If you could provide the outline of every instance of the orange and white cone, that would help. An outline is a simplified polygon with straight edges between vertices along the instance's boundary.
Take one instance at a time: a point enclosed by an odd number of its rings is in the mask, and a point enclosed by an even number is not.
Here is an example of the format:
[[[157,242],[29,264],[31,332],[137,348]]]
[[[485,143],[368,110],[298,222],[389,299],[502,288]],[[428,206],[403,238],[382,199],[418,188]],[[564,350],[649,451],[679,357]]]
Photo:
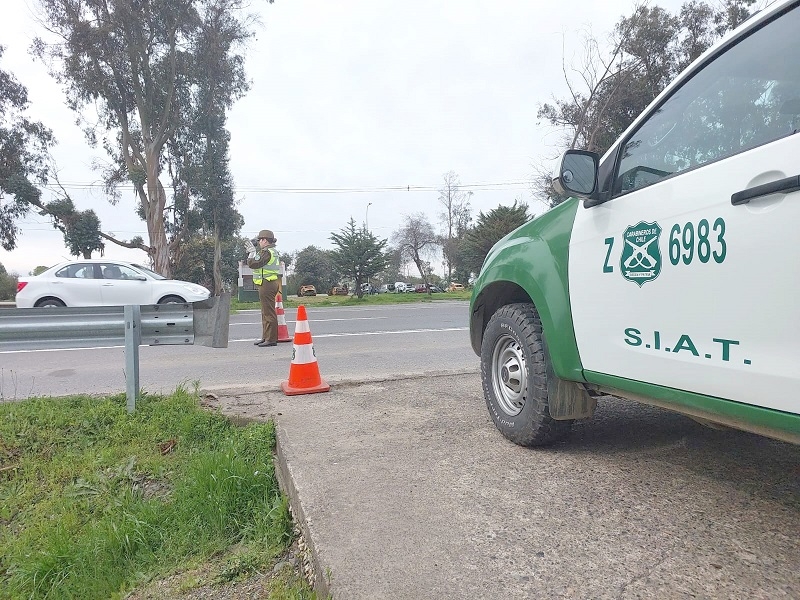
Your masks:
[[[285,317],[285,311],[284,311],[281,293],[279,292],[276,296],[276,300],[277,330],[277,342],[288,342],[292,340],[289,333]]]
[[[305,307],[302,305],[298,307],[289,377],[288,381],[282,381],[281,387],[285,395],[296,395],[330,391],[330,386],[321,378],[314,350]]]

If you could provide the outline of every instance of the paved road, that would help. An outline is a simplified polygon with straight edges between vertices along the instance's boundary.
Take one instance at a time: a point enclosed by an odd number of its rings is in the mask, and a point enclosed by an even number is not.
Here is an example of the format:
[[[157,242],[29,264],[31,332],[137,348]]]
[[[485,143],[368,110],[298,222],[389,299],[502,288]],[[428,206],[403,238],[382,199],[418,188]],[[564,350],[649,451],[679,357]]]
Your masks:
[[[309,308],[308,313],[320,370],[325,379],[336,381],[446,372],[477,371],[479,362],[469,346],[467,324],[468,303],[457,301],[382,306]],[[179,383],[192,387],[196,381],[204,389],[212,390],[240,385],[264,389],[278,387],[288,376],[292,344],[286,343],[274,348],[257,348],[251,344],[261,333],[259,311],[243,311],[231,317],[228,349],[215,349],[198,346],[140,347],[140,387],[151,393],[170,393]],[[80,393],[105,394],[125,392],[124,347],[38,351],[0,352],[0,399],[13,400],[39,395],[56,396]],[[286,310],[288,330],[293,332],[296,310]]]

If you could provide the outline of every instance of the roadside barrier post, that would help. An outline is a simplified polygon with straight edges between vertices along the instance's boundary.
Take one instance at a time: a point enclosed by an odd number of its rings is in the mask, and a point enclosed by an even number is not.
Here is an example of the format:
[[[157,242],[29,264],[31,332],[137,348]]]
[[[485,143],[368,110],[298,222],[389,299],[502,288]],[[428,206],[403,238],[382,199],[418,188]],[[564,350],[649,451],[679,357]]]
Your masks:
[[[141,309],[139,305],[125,305],[124,310],[125,332],[125,354],[126,376],[127,409],[130,414],[135,411],[136,400],[139,394],[139,346],[141,342]]]

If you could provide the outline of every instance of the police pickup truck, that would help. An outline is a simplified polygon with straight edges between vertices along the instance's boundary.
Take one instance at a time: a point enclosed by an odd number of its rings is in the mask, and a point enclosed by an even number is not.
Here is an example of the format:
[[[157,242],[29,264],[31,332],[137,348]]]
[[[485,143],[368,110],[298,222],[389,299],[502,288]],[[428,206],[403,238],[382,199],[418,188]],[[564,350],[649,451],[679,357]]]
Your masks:
[[[573,197],[504,237],[490,250],[476,282],[470,305],[470,343],[480,357],[484,396],[493,421],[506,438],[525,446],[548,444],[565,436],[573,420],[592,416],[598,395],[609,394],[679,411],[697,419],[800,444],[800,234],[800,110],[800,1],[783,0],[756,14],[696,60],[653,101],[604,156],[572,149],[563,155],[554,184]]]

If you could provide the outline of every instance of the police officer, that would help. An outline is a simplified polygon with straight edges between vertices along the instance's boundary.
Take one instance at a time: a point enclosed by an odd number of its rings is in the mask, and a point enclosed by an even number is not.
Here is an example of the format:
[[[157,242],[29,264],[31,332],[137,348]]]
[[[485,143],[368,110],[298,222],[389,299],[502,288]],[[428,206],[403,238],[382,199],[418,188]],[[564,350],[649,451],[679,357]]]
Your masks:
[[[254,343],[258,346],[263,347],[276,346],[278,337],[276,308],[275,304],[276,296],[280,288],[279,273],[279,256],[274,247],[277,240],[271,230],[261,230],[258,235],[258,249],[248,257],[247,264],[253,271],[253,282],[257,287],[261,307],[262,325],[262,338]]]

